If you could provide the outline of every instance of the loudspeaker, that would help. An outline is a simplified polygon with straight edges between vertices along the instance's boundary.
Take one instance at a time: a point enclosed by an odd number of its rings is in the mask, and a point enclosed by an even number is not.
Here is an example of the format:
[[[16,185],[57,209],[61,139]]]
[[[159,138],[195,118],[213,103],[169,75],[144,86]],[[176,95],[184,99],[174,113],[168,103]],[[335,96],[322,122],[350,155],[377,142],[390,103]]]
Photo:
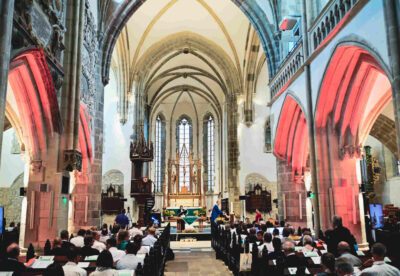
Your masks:
[[[26,196],[26,187],[22,187],[21,186],[19,195],[22,196]]]
[[[61,194],[69,194],[69,189],[70,177],[68,176],[62,176],[62,181]]]
[[[43,184],[40,184],[40,192],[48,192],[49,190],[49,185],[45,183],[41,183]]]
[[[239,200],[246,200],[247,196],[248,195],[241,195],[240,197],[239,195]]]

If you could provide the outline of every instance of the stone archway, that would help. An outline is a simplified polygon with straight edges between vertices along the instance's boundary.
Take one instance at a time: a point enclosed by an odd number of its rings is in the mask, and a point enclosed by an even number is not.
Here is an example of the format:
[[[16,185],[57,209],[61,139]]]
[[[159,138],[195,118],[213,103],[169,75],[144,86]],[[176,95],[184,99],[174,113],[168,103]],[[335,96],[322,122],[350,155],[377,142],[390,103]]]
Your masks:
[[[113,169],[108,171],[103,175],[102,180],[102,192],[105,192],[110,185],[111,185],[117,190],[115,191],[121,194],[124,195],[124,174],[120,171],[116,169]]]
[[[311,218],[311,201],[307,197],[307,193],[310,189],[310,185],[306,180],[309,173],[308,156],[309,158],[309,138],[306,117],[302,107],[293,96],[287,95],[280,113],[274,141],[273,150],[274,154],[277,158],[278,182],[278,191],[279,215],[281,219],[297,225],[310,226]]]
[[[382,111],[391,99],[391,85],[387,75],[375,54],[359,45],[352,45],[345,44],[337,46],[326,69],[321,85],[317,101],[315,113],[315,120],[317,151],[319,166],[318,176],[321,217],[321,228],[326,229],[330,226],[329,218],[336,214],[342,216],[344,225],[350,229],[360,242],[365,238],[363,201],[359,192],[359,185],[357,177],[357,163],[361,157],[361,151],[366,139]]]

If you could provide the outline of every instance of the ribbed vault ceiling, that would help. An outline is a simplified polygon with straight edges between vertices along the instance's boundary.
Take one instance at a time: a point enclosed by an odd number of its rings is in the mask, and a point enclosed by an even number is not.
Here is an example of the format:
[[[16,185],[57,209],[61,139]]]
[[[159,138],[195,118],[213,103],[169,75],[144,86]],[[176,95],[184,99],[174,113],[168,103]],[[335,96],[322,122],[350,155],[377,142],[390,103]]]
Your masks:
[[[164,102],[169,103],[181,101],[209,104],[219,114],[228,94],[242,95],[245,97],[249,75],[253,74],[265,60],[257,35],[247,18],[239,8],[229,0],[171,0],[167,1],[153,0],[146,0],[129,20],[120,35],[113,53],[112,68],[116,76],[119,93],[125,94],[134,93],[143,93],[146,102],[154,109]],[[253,67],[249,70],[249,64]]]

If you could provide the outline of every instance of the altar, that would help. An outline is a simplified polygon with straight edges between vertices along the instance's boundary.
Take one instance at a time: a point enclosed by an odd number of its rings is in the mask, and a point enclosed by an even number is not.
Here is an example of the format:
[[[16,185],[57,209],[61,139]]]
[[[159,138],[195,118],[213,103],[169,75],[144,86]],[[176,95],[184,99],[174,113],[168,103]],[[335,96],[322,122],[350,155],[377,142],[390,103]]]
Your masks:
[[[163,206],[175,207],[178,209],[181,206],[190,207],[203,206],[205,205],[204,190],[202,186],[201,170],[202,164],[200,160],[193,157],[193,153],[188,150],[184,143],[181,148],[176,153],[175,159],[168,159],[168,173],[167,182],[164,186],[163,197]]]

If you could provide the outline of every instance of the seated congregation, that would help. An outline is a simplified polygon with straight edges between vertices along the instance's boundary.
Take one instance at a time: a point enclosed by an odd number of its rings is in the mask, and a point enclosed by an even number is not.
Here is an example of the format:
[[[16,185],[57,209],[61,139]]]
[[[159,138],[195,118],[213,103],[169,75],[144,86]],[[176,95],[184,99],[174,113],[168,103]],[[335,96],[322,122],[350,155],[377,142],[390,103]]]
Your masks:
[[[386,256],[387,251],[385,245],[381,243],[370,244],[370,251],[359,251],[355,238],[347,228],[342,225],[342,219],[336,215],[332,221],[333,229],[320,233],[317,239],[310,229],[299,227],[296,231],[293,226],[283,222],[260,221],[251,223],[249,220],[230,223],[219,222],[213,226],[212,243],[217,259],[224,261],[234,275],[251,275],[255,276],[268,275],[337,275],[341,276],[348,275],[393,275],[400,276],[399,265],[399,260],[392,256]]]
[[[26,257],[21,256],[19,245],[15,242],[3,245],[4,249],[0,263],[0,272],[13,272],[13,275],[19,275],[84,276],[88,275],[99,276],[108,276],[119,275],[119,271],[126,271],[130,275],[159,275],[163,273],[169,245],[170,227],[169,223],[165,228],[148,227],[144,229],[135,224],[130,229],[122,228],[117,224],[109,228],[105,223],[100,230],[95,228],[86,230],[81,228],[75,237],[66,230],[61,231],[60,236],[54,240],[52,244],[47,240],[42,253],[37,255],[28,249]]]

